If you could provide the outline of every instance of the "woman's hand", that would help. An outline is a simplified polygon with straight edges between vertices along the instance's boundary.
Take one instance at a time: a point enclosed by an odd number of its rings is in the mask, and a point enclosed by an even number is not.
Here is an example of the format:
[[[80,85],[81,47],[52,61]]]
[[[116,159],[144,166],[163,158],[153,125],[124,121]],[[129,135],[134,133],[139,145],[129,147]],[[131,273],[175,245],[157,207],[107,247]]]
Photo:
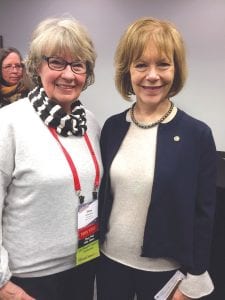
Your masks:
[[[5,284],[1,289],[0,287],[0,300],[35,300],[34,298],[30,296],[21,288],[13,283],[9,281],[9,282]]]
[[[168,300],[189,300],[192,299],[186,296],[177,288],[175,290],[169,298]]]

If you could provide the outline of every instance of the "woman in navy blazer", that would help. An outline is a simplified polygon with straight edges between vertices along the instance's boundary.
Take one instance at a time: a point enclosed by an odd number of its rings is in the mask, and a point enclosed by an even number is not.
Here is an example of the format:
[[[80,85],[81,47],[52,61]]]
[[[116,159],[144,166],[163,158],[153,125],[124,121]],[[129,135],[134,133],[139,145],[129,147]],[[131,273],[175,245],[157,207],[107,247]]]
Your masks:
[[[110,117],[103,126],[101,137],[101,147],[104,170],[100,191],[99,208],[102,251],[97,278],[98,300],[132,300],[136,294],[138,300],[167,299],[179,300],[200,298],[212,292],[213,284],[207,271],[208,266],[215,205],[216,173],[216,152],[214,140],[210,128],[204,123],[190,116],[176,107],[170,99],[183,88],[187,76],[184,42],[179,32],[172,23],[152,18],[141,18],[130,25],[121,38],[117,47],[115,58],[116,75],[115,80],[117,88],[121,95],[128,100],[134,95],[136,100],[130,108],[124,112]],[[171,284],[165,286],[169,279]]]

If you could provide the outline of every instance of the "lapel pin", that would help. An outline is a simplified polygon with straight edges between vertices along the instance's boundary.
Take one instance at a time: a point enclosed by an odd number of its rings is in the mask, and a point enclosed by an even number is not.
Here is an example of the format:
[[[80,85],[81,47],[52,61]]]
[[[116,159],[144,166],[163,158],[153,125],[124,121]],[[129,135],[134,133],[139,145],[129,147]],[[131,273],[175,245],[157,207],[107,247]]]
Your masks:
[[[176,142],[180,141],[180,137],[178,136],[174,136],[174,141]]]

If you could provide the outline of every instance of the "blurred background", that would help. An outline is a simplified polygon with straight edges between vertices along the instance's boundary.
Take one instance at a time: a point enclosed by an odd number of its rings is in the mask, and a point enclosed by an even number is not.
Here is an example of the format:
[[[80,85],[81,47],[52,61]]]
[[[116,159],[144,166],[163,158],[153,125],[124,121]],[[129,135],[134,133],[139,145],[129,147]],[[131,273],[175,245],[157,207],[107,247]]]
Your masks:
[[[176,105],[195,117],[204,121],[212,128],[218,151],[225,151],[225,19],[225,0],[188,0],[184,1],[178,0],[81,0],[41,0],[37,1],[31,0],[0,0],[0,36],[5,47],[13,46],[19,49],[25,58],[27,51],[32,31],[39,22],[48,17],[71,15],[79,20],[88,30],[93,39],[98,55],[96,66],[96,82],[83,93],[80,99],[88,109],[94,112],[101,125],[109,115],[116,113],[128,108],[131,104],[120,97],[114,86],[114,73],[113,60],[115,48],[120,37],[127,26],[136,19],[143,16],[151,16],[173,21],[181,32],[186,43],[189,71],[189,76],[185,87],[182,92],[173,99]]]

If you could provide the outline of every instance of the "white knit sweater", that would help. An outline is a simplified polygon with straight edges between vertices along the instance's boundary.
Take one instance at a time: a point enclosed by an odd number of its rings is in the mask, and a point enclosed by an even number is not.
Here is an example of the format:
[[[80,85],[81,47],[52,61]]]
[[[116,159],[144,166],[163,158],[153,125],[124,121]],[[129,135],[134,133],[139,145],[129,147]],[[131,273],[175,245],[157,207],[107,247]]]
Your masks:
[[[0,207],[2,211],[0,237],[0,286],[9,279],[11,273],[16,276],[25,277],[32,277],[52,274],[75,267],[75,254],[77,247],[77,216],[78,200],[74,188],[71,170],[59,145],[37,114],[27,98],[25,98],[0,110]],[[83,193],[86,197],[86,201],[91,201],[95,172],[94,165],[89,151],[83,137],[73,137],[60,137],[60,140],[69,153],[77,169]],[[91,112],[87,111],[87,118],[88,134],[100,165],[101,170],[99,143],[100,128]]]

